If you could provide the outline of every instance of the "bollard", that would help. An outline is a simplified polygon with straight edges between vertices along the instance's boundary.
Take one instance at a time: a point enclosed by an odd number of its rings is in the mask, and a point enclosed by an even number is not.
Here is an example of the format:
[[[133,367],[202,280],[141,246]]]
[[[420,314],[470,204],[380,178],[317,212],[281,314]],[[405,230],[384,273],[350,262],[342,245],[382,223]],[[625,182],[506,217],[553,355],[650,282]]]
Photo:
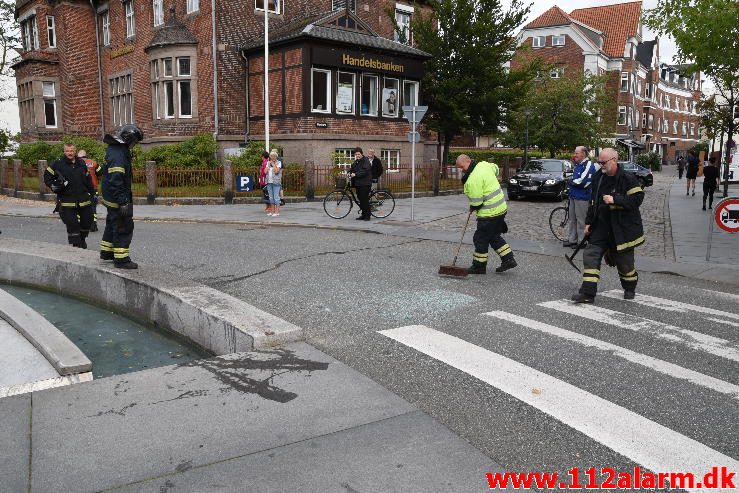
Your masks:
[[[44,179],[44,174],[46,169],[48,165],[46,160],[39,160],[37,163],[38,185],[39,189],[39,196],[42,200],[44,196],[49,191],[45,184]]]
[[[434,158],[430,160],[431,164],[432,174],[432,191],[434,196],[438,196],[440,187],[441,172],[439,164],[439,160]]]
[[[13,162],[14,187],[14,197],[18,197],[18,192],[22,189],[22,161],[19,159],[14,159]]]
[[[8,163],[8,159],[0,159],[0,191],[3,191],[7,186],[7,175]]]
[[[314,161],[310,160],[306,160],[304,163],[304,194],[307,200],[313,200],[315,197],[315,166]]]
[[[157,194],[157,166],[155,161],[147,161],[145,167],[145,174],[147,193],[147,204],[154,204]]]
[[[224,204],[233,204],[234,196],[234,186],[232,162],[229,160],[224,160],[223,169],[223,178],[224,200]]]

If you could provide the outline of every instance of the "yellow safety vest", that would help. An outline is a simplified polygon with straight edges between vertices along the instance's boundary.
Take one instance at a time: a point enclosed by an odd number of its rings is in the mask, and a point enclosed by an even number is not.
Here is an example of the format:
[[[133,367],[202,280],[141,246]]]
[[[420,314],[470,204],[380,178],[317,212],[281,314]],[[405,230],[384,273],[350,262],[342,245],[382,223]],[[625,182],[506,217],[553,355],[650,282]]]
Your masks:
[[[475,212],[478,218],[485,218],[499,216],[507,212],[507,206],[504,193],[498,181],[497,176],[499,170],[496,164],[483,161],[477,164],[468,178],[464,186],[464,193],[468,198],[470,206],[483,206]]]

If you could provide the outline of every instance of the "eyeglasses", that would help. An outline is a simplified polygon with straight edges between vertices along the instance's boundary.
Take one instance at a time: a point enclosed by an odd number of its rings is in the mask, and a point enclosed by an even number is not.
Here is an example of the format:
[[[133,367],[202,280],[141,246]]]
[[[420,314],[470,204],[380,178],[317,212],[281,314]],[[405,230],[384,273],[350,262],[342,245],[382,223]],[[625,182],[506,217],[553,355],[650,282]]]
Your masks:
[[[615,159],[617,158],[611,158],[605,161],[598,161],[598,164],[603,165],[604,165],[610,161]]]

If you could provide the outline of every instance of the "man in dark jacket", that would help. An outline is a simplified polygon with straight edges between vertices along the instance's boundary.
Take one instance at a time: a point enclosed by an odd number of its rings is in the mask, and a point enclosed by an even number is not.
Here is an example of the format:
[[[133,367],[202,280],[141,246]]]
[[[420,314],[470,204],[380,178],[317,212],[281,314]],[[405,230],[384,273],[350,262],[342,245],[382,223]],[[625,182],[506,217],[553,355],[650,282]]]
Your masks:
[[[597,292],[602,258],[606,254],[606,262],[617,267],[624,292],[624,299],[634,299],[638,276],[634,264],[634,248],[644,243],[644,232],[639,209],[644,197],[644,192],[634,174],[624,172],[618,167],[618,152],[611,148],[606,148],[601,151],[599,158],[600,170],[594,175],[592,183],[593,191],[585,225],[585,234],[590,240],[583,254],[583,278],[580,291],[571,298],[576,303],[593,303]]]
[[[103,203],[107,209],[106,227],[100,245],[100,257],[104,260],[113,260],[116,268],[135,269],[139,266],[130,259],[129,248],[134,228],[132,202],[132,171],[131,167],[132,159],[130,148],[143,139],[143,131],[138,127],[128,123],[111,134],[105,135],[104,141],[108,146],[106,151],[102,177],[102,193]]]
[[[692,196],[696,195],[695,194],[695,184],[697,176],[699,172],[700,165],[698,156],[693,152],[691,151],[688,156],[687,162],[686,179],[686,195],[689,195],[691,192],[691,185],[692,187]]]
[[[368,149],[367,153],[367,157],[371,165],[372,181],[371,190],[377,190],[380,176],[383,174],[384,170],[381,160],[376,156],[373,149]]]
[[[68,241],[72,246],[87,249],[86,238],[89,233],[93,218],[92,202],[95,192],[87,167],[84,161],[76,156],[76,148],[74,144],[64,144],[64,155],[52,163],[44,172],[44,182],[57,196],[57,206],[61,218],[67,229]]]
[[[361,211],[361,216],[356,219],[361,220],[369,221],[371,217],[371,212],[369,200],[369,195],[371,190],[372,180],[371,165],[368,159],[363,155],[363,151],[359,146],[354,149],[355,160],[351,166],[350,172],[353,179],[352,184],[356,189]]]
[[[709,204],[708,208],[712,210],[712,204],[714,200],[714,193],[719,184],[719,171],[715,164],[717,159],[713,156],[709,158],[708,166],[704,167],[703,173],[704,177],[703,186],[703,193],[702,210],[706,210],[706,199],[709,198]]]

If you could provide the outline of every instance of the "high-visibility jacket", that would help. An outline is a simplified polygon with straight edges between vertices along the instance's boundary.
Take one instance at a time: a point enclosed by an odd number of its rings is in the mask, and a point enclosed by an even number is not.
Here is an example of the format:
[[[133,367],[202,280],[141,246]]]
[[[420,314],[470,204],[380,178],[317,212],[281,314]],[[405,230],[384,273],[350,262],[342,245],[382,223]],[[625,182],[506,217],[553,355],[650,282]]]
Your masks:
[[[477,218],[487,218],[503,215],[507,210],[507,206],[504,193],[497,179],[498,167],[496,164],[483,161],[476,164],[468,175],[464,185],[464,193],[468,198],[470,207],[479,207],[476,211]]]

